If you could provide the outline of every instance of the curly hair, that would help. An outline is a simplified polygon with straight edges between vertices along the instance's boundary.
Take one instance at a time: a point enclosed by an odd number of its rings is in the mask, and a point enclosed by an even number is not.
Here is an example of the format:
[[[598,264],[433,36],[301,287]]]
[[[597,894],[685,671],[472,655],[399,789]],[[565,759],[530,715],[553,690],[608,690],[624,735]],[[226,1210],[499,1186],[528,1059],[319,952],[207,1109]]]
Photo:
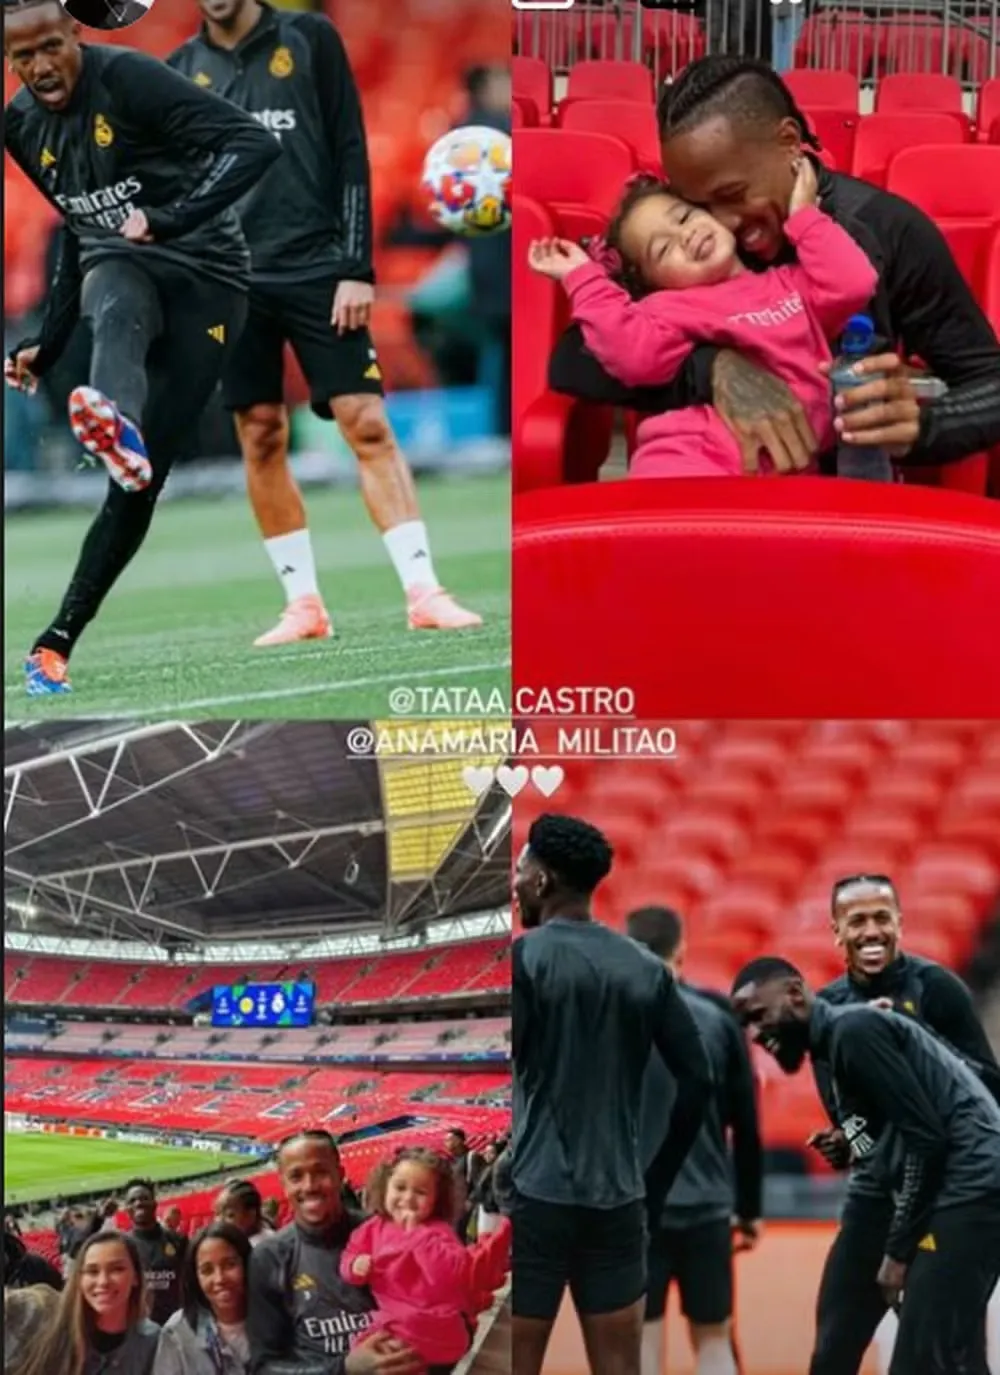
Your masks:
[[[574,893],[589,895],[611,870],[614,851],[602,832],[584,820],[566,815],[544,814],[534,821],[528,833],[528,848],[532,856]]]
[[[675,195],[666,181],[651,174],[640,174],[630,180],[612,217],[605,235],[605,241],[618,257],[619,269],[613,274],[625,289],[635,298],[641,297],[651,289],[644,280],[638,265],[630,262],[623,251],[622,238],[625,224],[634,209],[641,203],[655,196]]]
[[[453,1221],[455,1205],[455,1181],[451,1162],[445,1155],[425,1147],[402,1147],[392,1156],[377,1166],[370,1176],[365,1191],[365,1200],[368,1210],[387,1218],[386,1195],[389,1182],[397,1166],[408,1163],[416,1164],[426,1169],[433,1175],[435,1183],[435,1194],[430,1220]]]
[[[798,124],[801,141],[817,151],[821,146],[789,89],[769,64],[757,59],[726,54],[713,54],[689,63],[674,82],[663,84],[658,101],[657,114],[661,140],[686,132],[713,117],[720,115],[758,125],[792,119]]]

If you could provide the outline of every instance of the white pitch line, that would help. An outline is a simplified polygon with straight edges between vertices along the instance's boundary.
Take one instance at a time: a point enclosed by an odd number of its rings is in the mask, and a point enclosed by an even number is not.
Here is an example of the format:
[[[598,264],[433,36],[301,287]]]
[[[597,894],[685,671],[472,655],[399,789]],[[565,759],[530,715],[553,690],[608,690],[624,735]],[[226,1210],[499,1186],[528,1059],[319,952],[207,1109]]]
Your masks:
[[[418,679],[451,677],[478,672],[488,672],[510,667],[510,659],[498,662],[478,663],[435,669],[419,669],[398,674],[372,676],[336,682],[318,683],[293,687],[196,699],[154,708],[154,714],[168,713],[182,720],[189,719],[189,712],[249,702],[281,700],[358,688],[371,687],[388,684],[397,685]],[[369,716],[377,718],[381,714],[388,716],[392,714],[386,702],[384,712],[369,712]],[[340,719],[336,713],[331,713],[330,719]],[[93,719],[91,712],[83,712],[89,719]],[[135,716],[140,714],[132,709],[129,714]]]

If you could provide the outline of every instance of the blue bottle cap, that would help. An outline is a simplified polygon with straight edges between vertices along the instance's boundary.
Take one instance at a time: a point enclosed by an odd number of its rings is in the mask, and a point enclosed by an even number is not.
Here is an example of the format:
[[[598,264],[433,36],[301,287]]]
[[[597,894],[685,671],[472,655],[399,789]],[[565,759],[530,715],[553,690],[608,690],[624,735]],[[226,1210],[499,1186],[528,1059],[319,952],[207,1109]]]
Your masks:
[[[861,314],[850,317],[842,337],[841,348],[843,354],[852,357],[863,357],[870,351],[875,334],[874,324],[869,316]]]

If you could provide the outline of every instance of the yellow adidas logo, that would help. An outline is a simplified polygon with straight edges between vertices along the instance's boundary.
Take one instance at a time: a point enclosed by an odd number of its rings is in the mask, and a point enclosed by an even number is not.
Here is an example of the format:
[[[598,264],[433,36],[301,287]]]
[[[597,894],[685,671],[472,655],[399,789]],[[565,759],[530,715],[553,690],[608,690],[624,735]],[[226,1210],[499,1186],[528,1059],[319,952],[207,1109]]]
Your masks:
[[[382,373],[377,363],[372,363],[364,373],[364,378],[368,380],[382,380]]]
[[[933,1235],[929,1233],[919,1242],[918,1249],[929,1252],[936,1252],[937,1248],[935,1239]]]
[[[47,147],[42,150],[40,159],[40,163],[43,170],[51,167],[55,165],[57,160],[54,154]]]
[[[225,326],[221,324],[210,328],[207,331],[208,335],[220,344],[224,344],[226,340],[226,330]]]
[[[316,1283],[314,1279],[307,1274],[300,1274],[295,1276],[292,1282],[292,1288],[296,1290],[306,1290],[316,1288]]]

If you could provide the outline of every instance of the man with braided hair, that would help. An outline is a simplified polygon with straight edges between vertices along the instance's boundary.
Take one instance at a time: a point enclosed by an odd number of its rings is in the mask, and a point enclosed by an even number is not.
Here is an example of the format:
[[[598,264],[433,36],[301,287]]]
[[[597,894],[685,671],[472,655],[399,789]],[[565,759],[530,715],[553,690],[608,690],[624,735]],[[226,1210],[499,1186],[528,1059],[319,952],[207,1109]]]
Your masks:
[[[790,260],[792,251],[783,234],[795,182],[794,167],[803,153],[816,161],[820,208],[853,237],[877,269],[879,281],[869,312],[887,348],[857,365],[862,374],[880,375],[838,398],[837,432],[846,443],[882,448],[912,468],[952,462],[1000,443],[1000,344],[956,265],[939,230],[921,210],[884,191],[828,169],[814,157],[818,145],[788,88],[767,64],[751,59],[715,54],[691,63],[661,95],[658,112],[663,162],[677,195],[706,208],[735,234],[746,266],[758,269]],[[695,405],[712,405],[738,438],[745,472],[756,472],[764,449],[780,474],[803,471],[818,457],[821,472],[835,472],[835,454],[817,454],[818,442],[802,407],[787,385],[739,353],[709,345],[697,347],[670,384],[630,389],[616,382],[584,348],[580,328],[572,325],[557,345],[549,371],[553,389],[599,403],[632,408],[646,415]],[[905,356],[919,356],[949,387],[945,397],[920,405],[896,345]]]
[[[56,617],[33,643],[25,667],[29,695],[68,693],[68,662],[72,649],[147,536],[156,503],[174,461],[188,451],[193,429],[219,381],[227,355],[244,325],[251,259],[234,206],[281,155],[280,144],[250,116],[145,54],[121,46],[82,45],[79,26],[57,0],[4,0],[4,48],[9,65],[23,87],[5,108],[5,149],[67,224],[58,269],[46,305],[39,338],[19,343],[4,364],[8,383],[29,392],[61,354],[81,317],[89,325],[93,344],[89,379],[70,396],[70,424],[82,448],[109,473],[108,495],[84,542],[76,568]]]

